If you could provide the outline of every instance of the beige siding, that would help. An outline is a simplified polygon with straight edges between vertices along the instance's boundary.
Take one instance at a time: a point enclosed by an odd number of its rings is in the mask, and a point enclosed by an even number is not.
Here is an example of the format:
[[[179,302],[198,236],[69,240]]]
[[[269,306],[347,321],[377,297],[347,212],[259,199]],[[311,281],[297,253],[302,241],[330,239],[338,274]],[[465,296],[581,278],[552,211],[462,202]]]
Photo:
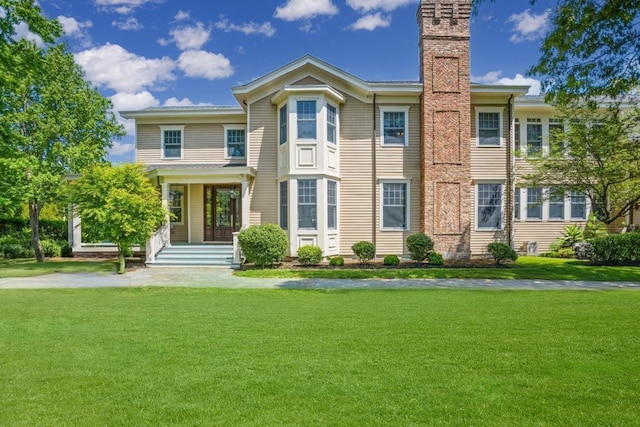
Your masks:
[[[257,174],[250,192],[250,224],[271,223],[277,223],[278,217],[276,176],[277,172],[277,114],[276,107],[270,103],[270,95],[250,105],[249,149],[249,165],[257,169]]]
[[[136,160],[147,164],[170,163],[183,164],[204,163],[227,164],[245,164],[245,159],[233,160],[225,159],[224,146],[224,128],[222,124],[203,123],[199,124],[186,124],[184,130],[183,159],[162,159],[161,141],[162,139],[160,126],[156,124],[139,124],[137,128],[136,141],[137,146],[136,155]]]
[[[191,212],[190,218],[191,222],[192,243],[200,243],[204,242],[204,200],[203,185],[199,184],[190,184],[191,200],[190,206]]]
[[[526,221],[516,221],[514,224],[514,247],[519,250],[526,250],[523,246],[524,242],[538,242],[538,252],[541,253],[549,251],[549,245],[557,238],[561,236],[565,227],[572,224],[584,227],[584,221],[546,221],[542,222]]]
[[[308,76],[294,83],[292,84],[294,85],[311,85],[324,84],[321,81],[311,76]]]

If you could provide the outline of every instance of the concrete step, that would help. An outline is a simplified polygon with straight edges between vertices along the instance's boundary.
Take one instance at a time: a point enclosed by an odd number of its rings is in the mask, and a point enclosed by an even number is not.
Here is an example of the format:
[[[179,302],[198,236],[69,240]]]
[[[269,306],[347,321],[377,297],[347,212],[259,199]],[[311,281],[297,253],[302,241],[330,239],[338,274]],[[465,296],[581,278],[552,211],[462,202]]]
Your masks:
[[[152,267],[227,267],[225,268],[233,267],[233,247],[230,245],[174,245],[162,249],[156,256],[154,263],[147,263]]]

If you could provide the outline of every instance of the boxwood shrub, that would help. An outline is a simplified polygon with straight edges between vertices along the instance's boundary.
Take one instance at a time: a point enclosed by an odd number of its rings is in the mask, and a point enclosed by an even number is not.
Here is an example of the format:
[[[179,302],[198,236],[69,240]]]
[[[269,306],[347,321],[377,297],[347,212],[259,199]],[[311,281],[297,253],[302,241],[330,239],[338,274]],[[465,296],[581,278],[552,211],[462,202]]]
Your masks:
[[[265,223],[251,226],[241,231],[238,236],[239,244],[248,262],[252,262],[261,267],[272,266],[282,260],[286,254],[288,246],[288,241],[287,234],[276,224]]]
[[[299,248],[297,252],[298,256],[298,262],[304,265],[315,265],[319,264],[322,260],[322,250],[320,247],[313,245],[306,245]]]
[[[408,250],[412,259],[419,263],[423,262],[433,250],[434,244],[431,238],[423,233],[416,233],[408,237],[406,241]]]
[[[343,266],[344,264],[344,258],[340,256],[336,256],[329,258],[329,264],[332,266]]]
[[[371,260],[375,258],[376,248],[374,244],[370,242],[366,241],[360,241],[352,245],[352,250],[359,259],[361,264],[367,264]]]
[[[487,245],[488,252],[492,255],[496,264],[497,265],[505,263],[508,260],[517,261],[518,256],[514,249],[506,243],[497,242],[493,242]]]
[[[444,261],[443,257],[440,253],[436,252],[430,252],[427,258],[429,266],[430,265],[435,265],[439,266],[444,265]]]
[[[622,234],[613,234],[592,239],[591,242],[592,247],[591,258],[593,262],[609,265],[634,264],[640,264],[640,233],[624,233]]]
[[[396,266],[400,264],[400,260],[398,256],[394,255],[386,255],[383,260],[383,264],[389,266]]]

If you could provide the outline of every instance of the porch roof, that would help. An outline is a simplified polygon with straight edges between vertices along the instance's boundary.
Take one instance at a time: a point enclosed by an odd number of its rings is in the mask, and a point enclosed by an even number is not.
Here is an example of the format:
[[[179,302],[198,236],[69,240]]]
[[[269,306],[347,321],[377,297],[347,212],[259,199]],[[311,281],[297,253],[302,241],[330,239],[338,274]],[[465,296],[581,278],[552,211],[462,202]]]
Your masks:
[[[255,177],[257,172],[255,168],[242,165],[216,164],[186,164],[174,165],[149,165],[147,168],[147,175],[150,179],[158,177],[172,177],[185,176],[189,177],[198,176],[217,177],[232,176]]]

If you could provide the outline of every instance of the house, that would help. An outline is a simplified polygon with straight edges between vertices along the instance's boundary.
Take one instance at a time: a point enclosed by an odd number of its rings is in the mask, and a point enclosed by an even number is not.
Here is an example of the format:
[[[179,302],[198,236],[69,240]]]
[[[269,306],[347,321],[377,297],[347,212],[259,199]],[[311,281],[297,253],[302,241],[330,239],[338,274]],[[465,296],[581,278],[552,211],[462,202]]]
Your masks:
[[[291,256],[303,245],[319,245],[325,255],[350,255],[352,243],[363,240],[375,242],[378,254],[406,254],[406,237],[421,230],[434,239],[436,249],[447,258],[465,258],[486,253],[486,244],[499,239],[528,251],[545,251],[566,225],[585,223],[589,207],[584,194],[548,195],[549,189],[522,187],[518,173],[527,169],[526,161],[517,157],[519,152],[548,152],[549,134],[556,125],[553,109],[540,98],[525,96],[528,86],[479,85],[470,82],[469,48],[471,0],[422,0],[418,9],[421,80],[412,82],[368,82],[308,54],[247,84],[231,88],[239,105],[231,107],[160,107],[119,113],[136,122],[136,161],[146,164],[149,178],[161,188],[162,198],[175,215],[169,227],[160,231],[152,253],[171,243],[233,242],[235,232],[252,224],[277,223],[288,233]]]

